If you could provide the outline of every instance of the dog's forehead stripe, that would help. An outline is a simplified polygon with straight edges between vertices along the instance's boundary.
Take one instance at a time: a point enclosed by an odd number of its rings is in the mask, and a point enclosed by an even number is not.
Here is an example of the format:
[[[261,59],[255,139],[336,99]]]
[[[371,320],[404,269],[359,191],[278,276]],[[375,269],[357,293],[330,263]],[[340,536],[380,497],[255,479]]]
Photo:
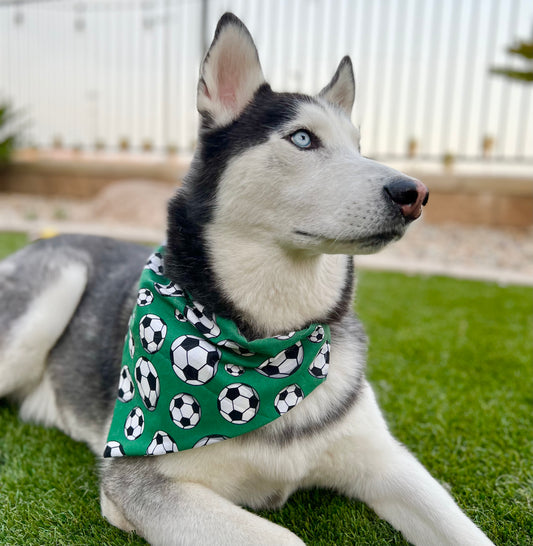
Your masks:
[[[302,106],[313,104],[320,108],[319,102],[307,95],[292,93],[276,93],[267,88],[259,91],[240,117],[227,129],[231,133],[239,134],[240,140],[244,134],[249,147],[268,140],[271,134],[282,129],[298,117]]]

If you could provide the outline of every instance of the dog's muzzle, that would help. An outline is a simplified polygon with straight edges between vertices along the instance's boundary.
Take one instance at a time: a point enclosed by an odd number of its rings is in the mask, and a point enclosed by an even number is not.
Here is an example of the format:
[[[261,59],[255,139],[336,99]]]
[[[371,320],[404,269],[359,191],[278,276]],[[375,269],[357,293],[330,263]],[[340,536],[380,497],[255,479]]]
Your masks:
[[[427,204],[429,196],[429,190],[423,183],[415,179],[399,177],[387,183],[384,187],[385,192],[390,198],[399,208],[401,213],[408,223],[418,218],[422,212],[422,207]]]

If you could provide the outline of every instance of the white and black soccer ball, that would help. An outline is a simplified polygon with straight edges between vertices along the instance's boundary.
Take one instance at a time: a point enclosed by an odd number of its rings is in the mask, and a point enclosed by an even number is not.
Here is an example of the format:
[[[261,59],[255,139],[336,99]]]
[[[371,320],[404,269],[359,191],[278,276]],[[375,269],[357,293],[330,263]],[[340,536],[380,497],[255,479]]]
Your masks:
[[[280,415],[284,414],[294,407],[303,400],[304,396],[303,391],[300,386],[296,384],[293,384],[286,387],[280,391],[277,395],[275,399],[274,404],[276,410]]]
[[[129,414],[126,420],[124,428],[124,434],[128,440],[134,440],[141,436],[144,430],[144,415],[140,407],[135,407]]]
[[[218,409],[223,418],[233,424],[245,424],[255,417],[260,407],[260,401],[258,393],[251,386],[241,383],[235,383],[229,385],[222,390],[218,397]]]
[[[304,351],[300,341],[295,344],[282,351],[275,356],[268,359],[255,369],[258,372],[268,377],[275,378],[285,378],[291,375],[299,368],[303,361]]]
[[[167,297],[184,297],[184,292],[176,283],[170,282],[167,285],[155,282],[154,286],[157,292],[161,295]]]
[[[320,325],[318,325],[313,332],[313,333],[308,336],[308,339],[312,342],[316,343],[320,343],[324,340],[325,336],[324,328]]]
[[[140,357],[135,364],[135,377],[137,384],[143,403],[149,411],[153,411],[156,408],[160,393],[160,382],[156,371],[152,363],[147,359],[143,357]]]
[[[202,385],[208,382],[214,377],[217,372],[220,359],[220,352],[217,347],[205,340],[194,336],[180,336],[171,344],[170,355],[173,369],[179,379],[190,385]]]
[[[195,301],[193,307],[185,307],[185,315],[188,321],[195,326],[196,329],[203,335],[208,338],[213,338],[219,336],[221,331],[215,320],[214,316],[211,314],[206,312],[204,306],[196,302]]]
[[[167,330],[167,325],[160,317],[154,314],[147,314],[142,317],[139,322],[139,332],[141,343],[146,352],[153,354],[160,350],[166,336]]]
[[[240,356],[253,356],[253,353],[244,347],[235,342],[231,340],[222,340],[218,342],[217,341],[217,345],[223,347],[231,349],[235,353]]]
[[[327,377],[329,369],[330,355],[330,344],[326,341],[321,348],[319,352],[315,358],[311,363],[308,369],[309,373],[313,376],[320,379]]]
[[[151,456],[160,455],[177,452],[178,448],[174,441],[166,432],[162,431],[157,431],[154,436],[146,451],[146,454]]]
[[[218,435],[214,434],[216,435],[209,435],[204,437],[199,440],[194,444],[193,448],[202,447],[214,444],[227,439],[227,437],[222,435]]]
[[[183,429],[192,429],[199,423],[201,416],[201,408],[199,403],[192,395],[185,393],[180,393],[172,399],[169,407],[170,415],[175,425]]]
[[[149,289],[145,288],[141,288],[138,293],[137,300],[137,305],[143,307],[151,304],[154,298],[154,297],[152,293]]]
[[[187,322],[187,318],[177,309],[175,309],[175,318],[180,322]]]
[[[125,455],[123,447],[119,442],[115,441],[108,441],[105,446],[103,456],[106,457],[121,457]]]
[[[118,391],[118,399],[123,402],[128,402],[132,400],[134,396],[135,390],[131,375],[127,366],[123,366],[121,370]]]
[[[144,268],[145,269],[150,269],[158,275],[162,276],[164,273],[164,261],[162,255],[158,252],[154,252],[149,258]]]
[[[226,363],[224,366],[226,372],[232,376],[237,377],[245,373],[245,368],[241,366],[231,363]]]

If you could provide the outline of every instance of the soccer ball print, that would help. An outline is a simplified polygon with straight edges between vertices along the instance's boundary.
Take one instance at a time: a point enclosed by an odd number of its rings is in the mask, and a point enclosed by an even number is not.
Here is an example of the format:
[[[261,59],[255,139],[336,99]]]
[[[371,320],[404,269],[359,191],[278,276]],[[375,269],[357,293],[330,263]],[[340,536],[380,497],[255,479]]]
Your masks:
[[[241,375],[245,372],[245,368],[241,366],[234,364],[230,363],[226,363],[224,366],[225,371],[232,376],[237,377]]]
[[[319,352],[315,358],[311,363],[308,369],[309,372],[313,377],[321,379],[326,378],[329,370],[330,352],[330,344],[326,341],[321,348]]]
[[[274,357],[268,359],[255,370],[263,375],[273,378],[285,378],[291,375],[299,368],[302,363],[304,354],[301,342],[297,342],[297,343],[282,351]]]
[[[103,456],[106,457],[121,457],[125,455],[124,449],[120,443],[116,441],[110,441],[106,443]]]
[[[223,418],[231,423],[239,425],[244,424],[248,422],[255,417],[259,409],[260,403],[259,395],[251,386],[241,383],[235,383],[227,386],[222,390],[218,397],[218,409]]]
[[[220,317],[196,301],[176,283],[164,276],[164,247],[149,258],[134,296],[136,300],[124,341],[123,365],[120,371],[115,409],[104,451],[107,457],[161,455],[209,445],[234,437],[265,425],[294,408],[326,377],[329,364],[329,327],[316,324],[297,332],[282,332],[276,336],[248,339],[229,318]]]
[[[220,358],[220,351],[212,344],[198,337],[192,336],[180,336],[171,344],[170,355],[173,369],[179,379],[191,385],[202,385],[210,381],[215,375],[217,371]]]
[[[163,320],[159,316],[152,314],[147,314],[140,319],[139,326],[139,332],[141,343],[145,351],[151,354],[159,351],[164,341],[167,331],[167,326]]]
[[[297,384],[293,384],[286,387],[280,391],[277,395],[275,399],[274,404],[276,410],[280,415],[284,414],[294,407],[303,400],[304,396],[303,390]]]
[[[164,263],[162,255],[158,252],[154,252],[149,258],[144,268],[145,269],[149,269],[158,275],[162,276],[164,272]]]
[[[135,367],[135,377],[137,384],[143,403],[149,411],[153,411],[156,408],[160,393],[160,382],[156,370],[150,361],[143,357],[140,357],[137,361]]]
[[[140,407],[135,407],[129,414],[126,420],[124,427],[124,434],[128,440],[134,440],[141,436],[144,430],[144,415]]]
[[[156,290],[160,295],[168,297],[182,297],[185,295],[182,289],[175,283],[171,282],[166,285],[155,282],[154,286]]]
[[[237,343],[233,341],[229,340],[222,340],[218,342],[217,341],[217,345],[223,347],[231,349],[234,353],[240,356],[253,356],[254,353],[251,352]]]
[[[126,403],[132,400],[134,396],[135,391],[134,386],[129,370],[127,366],[123,366],[121,370],[118,391],[118,399],[122,402]]]
[[[322,342],[324,340],[325,336],[324,328],[320,325],[318,325],[313,332],[313,333],[308,336],[308,338],[311,342],[318,343]]]
[[[137,300],[137,305],[143,307],[151,304],[153,300],[154,297],[152,293],[149,289],[145,288],[141,288],[138,293]]]
[[[201,416],[201,409],[199,403],[192,395],[185,393],[180,393],[172,399],[169,407],[170,415],[175,425],[183,429],[190,429],[195,427],[199,423]]]
[[[203,335],[208,338],[213,338],[219,336],[221,332],[219,327],[215,321],[213,316],[204,311],[204,306],[194,301],[194,307],[185,307],[185,315],[188,321]]]
[[[209,445],[228,439],[227,437],[222,435],[215,434],[213,435],[209,435],[204,437],[197,441],[195,445],[192,447],[196,448],[199,447],[203,447]]]
[[[174,441],[166,432],[162,431],[157,431],[154,436],[146,451],[146,455],[161,455],[176,452],[178,451],[178,447]]]

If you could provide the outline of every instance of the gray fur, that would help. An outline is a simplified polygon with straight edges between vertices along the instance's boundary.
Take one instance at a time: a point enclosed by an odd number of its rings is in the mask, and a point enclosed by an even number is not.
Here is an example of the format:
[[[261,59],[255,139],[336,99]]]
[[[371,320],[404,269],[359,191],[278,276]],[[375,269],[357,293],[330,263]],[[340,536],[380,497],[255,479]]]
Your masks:
[[[147,247],[98,237],[67,236],[52,244],[55,248],[64,249],[71,246],[84,248],[88,262],[89,276],[85,294],[68,328],[50,354],[49,369],[54,383],[57,387],[56,395],[61,411],[72,411],[84,426],[96,427],[100,430],[105,427],[116,398],[116,390],[120,367],[124,337],[127,331],[127,323],[133,307],[137,291],[136,284],[150,251]]]
[[[72,262],[83,264],[88,273],[87,284],[82,298],[67,328],[56,342],[49,354],[47,369],[52,381],[59,411],[72,414],[81,429],[86,428],[95,429],[101,434],[106,425],[116,397],[116,387],[127,324],[136,295],[136,284],[151,249],[146,247],[105,238],[79,235],[66,235],[50,239],[37,241],[6,259],[0,270],[0,297],[3,303],[0,309],[0,319],[4,323],[16,324],[16,318],[24,315],[33,298],[53,282],[59,271]],[[8,340],[12,333],[8,330],[1,333]],[[50,309],[52,313],[61,313],[60,309]],[[5,344],[5,340],[0,339],[0,347]]]

